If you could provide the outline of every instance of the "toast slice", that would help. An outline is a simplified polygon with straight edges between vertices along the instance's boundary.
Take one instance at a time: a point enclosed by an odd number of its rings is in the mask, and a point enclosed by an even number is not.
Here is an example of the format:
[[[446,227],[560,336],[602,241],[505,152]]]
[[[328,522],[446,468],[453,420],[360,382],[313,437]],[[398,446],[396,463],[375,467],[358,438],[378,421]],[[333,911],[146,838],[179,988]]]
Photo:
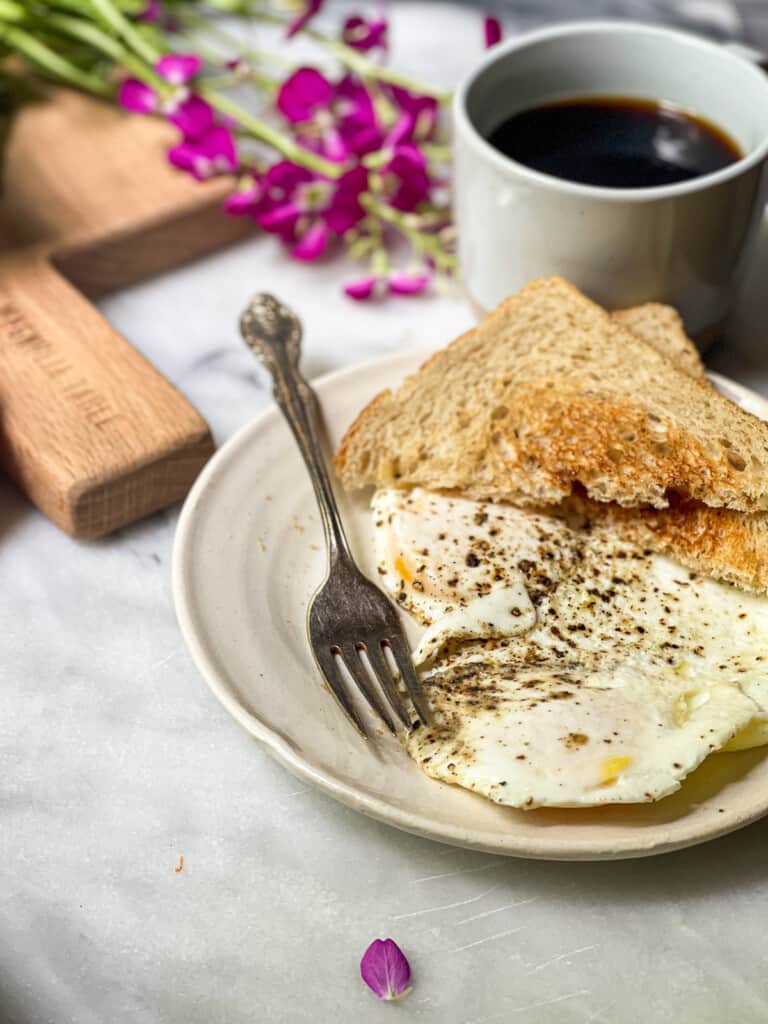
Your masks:
[[[346,432],[335,462],[344,486],[423,486],[526,505],[557,505],[578,490],[594,501],[637,507],[668,508],[671,499],[754,513],[768,508],[768,425],[719,395],[706,381],[692,377],[561,278],[533,282],[500,305],[482,323],[433,356],[396,391],[379,394]]]
[[[686,335],[682,319],[674,308],[660,303],[648,303],[614,312],[612,317],[639,338],[669,360],[680,370],[697,380],[706,382],[706,370],[695,344]]]

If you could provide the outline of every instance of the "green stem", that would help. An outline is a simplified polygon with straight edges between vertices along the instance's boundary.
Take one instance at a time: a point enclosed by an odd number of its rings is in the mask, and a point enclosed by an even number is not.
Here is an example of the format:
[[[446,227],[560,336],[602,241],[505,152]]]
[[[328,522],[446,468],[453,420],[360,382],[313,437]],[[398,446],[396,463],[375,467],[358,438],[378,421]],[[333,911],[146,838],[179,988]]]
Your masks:
[[[409,223],[408,216],[377,199],[372,194],[363,194],[360,198],[361,205],[367,210],[379,218],[391,224],[407,238],[418,251],[431,257],[434,261],[437,268],[449,272],[457,268],[457,258],[453,254],[445,252],[436,236],[422,232]]]
[[[431,97],[442,103],[449,103],[452,96],[450,92],[406,75],[386,66],[377,64],[364,56],[358,51],[311,28],[307,28],[303,31],[316,41],[321,43],[337,56],[341,63],[361,76],[401,87],[407,90]]]
[[[233,118],[250,132],[252,136],[272,147],[289,160],[332,179],[338,178],[343,172],[344,168],[338,164],[330,162],[298,145],[275,128],[255,117],[228,97],[207,88],[203,80],[199,88],[199,93],[218,111]]]
[[[5,42],[9,47],[58,80],[83,90],[103,96],[112,96],[114,91],[111,84],[94,75],[81,70],[62,57],[24,30],[15,26],[0,24],[0,41]]]
[[[243,45],[242,39],[217,25],[209,18],[205,18],[191,12],[181,11],[178,18],[192,28],[198,28],[205,32],[210,38],[221,44],[234,54],[252,63],[270,62],[284,67],[297,68],[297,60],[280,53],[260,50]],[[193,44],[198,45],[197,40],[186,36]],[[221,59],[218,53],[215,59]],[[209,48],[208,53],[214,53]]]
[[[89,0],[91,7],[133,51],[149,65],[153,65],[159,58],[160,54],[141,34],[135,27],[110,0]]]
[[[449,102],[452,94],[446,91],[385,66],[380,65],[367,58],[357,50],[308,26],[300,31],[308,37],[321,44],[333,53],[341,63],[362,77],[384,82],[432,97],[443,103]],[[243,9],[256,19],[285,28],[290,24],[284,17],[247,5]]]
[[[27,13],[25,9],[22,5],[16,3],[11,0],[0,0],[0,21],[7,22],[20,22],[26,19]]]

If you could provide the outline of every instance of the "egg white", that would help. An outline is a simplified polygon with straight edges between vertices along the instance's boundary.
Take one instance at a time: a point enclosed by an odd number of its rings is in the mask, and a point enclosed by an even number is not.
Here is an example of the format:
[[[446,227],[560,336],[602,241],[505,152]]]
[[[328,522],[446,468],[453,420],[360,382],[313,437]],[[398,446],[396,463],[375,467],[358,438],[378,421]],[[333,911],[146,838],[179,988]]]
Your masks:
[[[434,711],[435,727],[416,729],[407,740],[408,750],[428,774],[517,807],[588,805],[656,800],[678,790],[682,779],[708,755],[730,743],[736,748],[765,740],[768,724],[768,601],[690,573],[672,562],[619,540],[607,528],[577,529],[551,516],[416,489],[378,491],[373,500],[378,570],[385,588],[427,631],[416,653],[425,690]]]

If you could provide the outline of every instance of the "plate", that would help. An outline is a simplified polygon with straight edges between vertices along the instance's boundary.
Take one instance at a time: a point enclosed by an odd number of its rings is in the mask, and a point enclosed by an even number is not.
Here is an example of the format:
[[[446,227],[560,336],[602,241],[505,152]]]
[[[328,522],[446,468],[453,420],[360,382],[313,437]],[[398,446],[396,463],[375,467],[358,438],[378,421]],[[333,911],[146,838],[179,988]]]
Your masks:
[[[308,647],[304,624],[308,602],[326,569],[321,526],[309,480],[287,425],[274,406],[224,444],[200,475],[181,512],[174,548],[174,596],[179,623],[196,665],[223,706],[288,770],[349,806],[386,823],[433,840],[498,854],[557,860],[617,859],[657,854],[702,842],[739,828],[768,813],[768,759],[765,748],[713,756],[688,778],[679,792],[656,804],[580,809],[538,809],[524,812],[498,806],[470,792],[427,778],[388,733],[368,742],[357,736],[329,694],[322,687]],[[334,448],[354,416],[381,389],[395,385],[420,364],[426,354],[409,352],[335,373],[316,381],[330,443]],[[367,493],[352,497],[339,494],[340,507],[359,564],[375,576]],[[726,379],[712,375],[717,386],[740,404],[768,418],[768,406],[759,396]],[[410,621],[405,626],[413,640],[419,631]]]

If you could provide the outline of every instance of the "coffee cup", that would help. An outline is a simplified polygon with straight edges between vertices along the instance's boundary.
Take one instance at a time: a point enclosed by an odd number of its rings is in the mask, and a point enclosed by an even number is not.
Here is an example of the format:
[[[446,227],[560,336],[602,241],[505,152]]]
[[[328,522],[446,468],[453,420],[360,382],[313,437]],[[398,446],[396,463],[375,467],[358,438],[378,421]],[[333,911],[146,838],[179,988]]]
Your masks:
[[[530,280],[559,273],[607,308],[615,309],[650,301],[668,302],[681,312],[688,331],[704,349],[720,332],[754,244],[764,205],[768,148],[768,76],[742,54],[685,32],[625,21],[587,21],[561,24],[514,38],[493,48],[457,90],[454,101],[455,207],[460,262],[465,286],[476,311],[483,313]],[[504,154],[487,140],[499,125],[516,113],[566,99],[597,97],[659,100],[711,121],[735,142],[739,153],[726,167],[676,183],[647,187],[606,187],[569,180],[536,170]]]

